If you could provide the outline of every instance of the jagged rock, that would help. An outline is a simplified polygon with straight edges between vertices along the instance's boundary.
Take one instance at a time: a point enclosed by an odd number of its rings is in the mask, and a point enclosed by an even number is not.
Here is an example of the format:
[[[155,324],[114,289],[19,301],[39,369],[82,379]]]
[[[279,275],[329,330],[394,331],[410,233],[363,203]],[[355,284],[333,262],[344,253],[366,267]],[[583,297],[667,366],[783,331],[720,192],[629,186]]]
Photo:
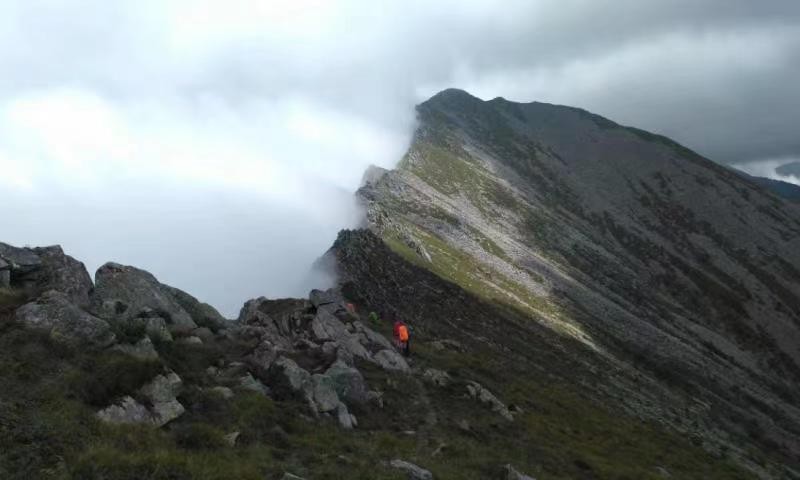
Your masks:
[[[263,341],[267,341],[278,348],[285,350],[291,350],[292,342],[292,329],[290,323],[286,317],[278,315],[279,320],[277,322],[269,313],[278,301],[272,301],[264,297],[260,297],[246,302],[240,311],[238,319],[238,324],[247,326],[243,332],[248,336],[255,334]]]
[[[147,408],[139,403],[130,396],[126,396],[119,402],[97,412],[97,417],[104,422],[118,424],[141,424],[153,422],[153,416]]]
[[[423,378],[433,384],[440,387],[445,387],[450,383],[451,379],[449,375],[445,372],[441,370],[431,368],[427,368],[423,374]]]
[[[405,472],[410,480],[432,480],[433,476],[431,472],[412,463],[398,459],[394,459],[389,464],[391,467]]]
[[[96,283],[95,288],[90,297],[91,311],[102,318],[117,321],[125,321],[139,317],[151,317],[153,312],[165,320],[172,330],[190,331],[198,326],[174,298],[168,289],[163,285],[150,273],[133,267],[112,263],[107,263],[98,269],[95,276]]]
[[[234,392],[230,388],[223,386],[215,386],[210,389],[210,392],[216,394],[225,399],[229,399],[234,397]]]
[[[269,377],[269,370],[272,364],[280,354],[280,350],[273,345],[268,340],[260,343],[252,353],[246,357],[247,364],[251,367],[254,374],[259,378],[267,381]]]
[[[498,398],[487,389],[478,383],[473,381],[467,383],[467,388],[469,395],[477,400],[481,403],[490,407],[492,411],[497,413],[507,420],[512,421],[514,420],[512,413],[508,409]]]
[[[214,331],[226,328],[229,323],[215,308],[208,304],[201,302],[193,296],[184,291],[177,288],[162,284],[163,287],[172,297],[189,315],[197,325],[208,328]]]
[[[380,351],[373,356],[374,361],[385,370],[404,372],[409,372],[410,368],[405,359],[393,349],[385,349]]]
[[[83,263],[64,253],[61,246],[55,246],[34,248],[33,251],[42,262],[36,273],[36,286],[38,291],[42,292],[50,290],[55,290],[66,294],[75,305],[82,307],[89,307],[89,295],[93,287],[92,280]]]
[[[23,276],[41,267],[41,259],[32,250],[25,248],[19,248],[0,242],[0,259],[4,260],[8,266],[12,277],[17,276]]]
[[[331,381],[336,393],[340,399],[351,405],[357,405],[366,403],[369,399],[367,386],[363,376],[356,368],[351,367],[340,361],[338,361],[329,367],[325,374]]]
[[[152,420],[154,424],[159,427],[177,418],[184,413],[185,410],[182,404],[176,398],[182,388],[182,380],[176,373],[172,372],[165,375],[158,375],[146,385],[139,389],[139,394],[145,396],[151,404]]]
[[[110,345],[116,341],[116,336],[112,333],[108,323],[87,313],[71,303],[69,298],[66,294],[55,291],[48,291],[34,301],[19,307],[16,312],[16,320],[30,327],[46,329],[53,338],[75,345],[86,343],[102,347]]]
[[[459,342],[449,339],[443,339],[431,342],[431,346],[436,350],[440,351],[449,350],[461,352],[464,352],[465,350],[464,346]]]
[[[343,322],[329,312],[324,310],[319,310],[311,323],[311,332],[314,339],[320,342],[335,341],[340,349],[343,349],[356,358],[370,359],[370,354],[360,342],[359,337],[349,332]]]
[[[309,300],[314,308],[318,309],[322,306],[332,304],[339,303],[342,301],[342,297],[332,290],[322,291],[323,290],[313,289],[309,294]]]
[[[114,345],[113,350],[115,350],[141,360],[156,360],[160,357],[157,351],[156,351],[150,338],[145,336],[135,344],[120,344]]]
[[[318,412],[323,413],[330,412],[336,410],[339,404],[341,403],[332,379],[326,375],[316,374],[312,376],[312,396]]]
[[[521,473],[514,468],[511,464],[508,464],[503,467],[503,475],[502,480],[536,480],[535,478]]]

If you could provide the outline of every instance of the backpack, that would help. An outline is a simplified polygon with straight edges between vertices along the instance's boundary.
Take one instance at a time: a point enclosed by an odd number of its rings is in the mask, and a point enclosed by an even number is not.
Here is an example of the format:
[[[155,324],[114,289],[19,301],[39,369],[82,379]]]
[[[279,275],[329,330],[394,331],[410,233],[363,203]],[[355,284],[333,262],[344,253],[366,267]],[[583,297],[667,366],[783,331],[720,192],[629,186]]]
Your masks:
[[[398,329],[398,337],[401,342],[406,342],[409,340],[409,336],[408,329],[405,325],[401,325]]]

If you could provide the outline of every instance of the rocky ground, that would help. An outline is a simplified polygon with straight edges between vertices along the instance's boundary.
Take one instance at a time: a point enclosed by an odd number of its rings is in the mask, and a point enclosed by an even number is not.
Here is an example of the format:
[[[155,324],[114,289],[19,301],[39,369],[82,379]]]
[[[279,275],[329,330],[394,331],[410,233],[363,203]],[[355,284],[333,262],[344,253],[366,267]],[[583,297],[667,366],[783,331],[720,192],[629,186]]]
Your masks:
[[[211,307],[133,267],[109,263],[98,269],[93,283],[82,264],[55,247],[29,249],[0,244],[6,282],[0,293],[0,478],[134,479],[403,478],[665,478],[748,478],[748,474],[720,457],[712,457],[688,439],[589,401],[580,380],[591,381],[591,363],[545,328],[532,327],[522,314],[483,301],[393,253],[369,231],[344,232],[326,257],[337,263],[344,276],[340,290],[312,291],[307,299],[254,299],[245,303],[237,320],[226,320]],[[413,356],[405,360],[388,340],[391,314],[412,322]]]

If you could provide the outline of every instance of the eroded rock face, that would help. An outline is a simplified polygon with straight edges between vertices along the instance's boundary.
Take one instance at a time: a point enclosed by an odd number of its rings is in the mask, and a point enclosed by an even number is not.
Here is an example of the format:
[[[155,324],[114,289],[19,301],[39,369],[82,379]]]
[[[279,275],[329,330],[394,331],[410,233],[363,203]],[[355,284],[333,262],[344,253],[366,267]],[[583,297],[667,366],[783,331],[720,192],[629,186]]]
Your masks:
[[[392,349],[384,349],[375,354],[373,357],[376,363],[386,370],[404,372],[409,372],[410,368],[405,359],[396,351]]]
[[[197,325],[208,328],[213,331],[217,331],[228,327],[230,322],[223,317],[215,308],[208,304],[200,302],[198,299],[184,291],[177,288],[162,284],[163,289],[169,293],[172,297],[189,315]]]
[[[91,311],[102,318],[115,321],[126,321],[134,318],[155,316],[163,318],[172,330],[191,330],[197,327],[190,315],[181,306],[167,287],[163,285],[150,273],[133,267],[112,263],[107,263],[99,268],[95,276],[96,284],[91,296]]]
[[[53,338],[75,345],[87,344],[102,347],[112,344],[117,340],[112,332],[108,323],[82,310],[71,302],[69,297],[63,293],[51,290],[46,292],[34,301],[24,305],[16,310],[16,319],[25,325],[34,328],[39,328],[47,330]]]
[[[33,252],[40,258],[41,265],[36,274],[36,286],[39,291],[55,290],[66,294],[75,305],[86,308],[89,304],[89,295],[93,288],[92,280],[83,263],[64,253],[60,246],[34,248]]]

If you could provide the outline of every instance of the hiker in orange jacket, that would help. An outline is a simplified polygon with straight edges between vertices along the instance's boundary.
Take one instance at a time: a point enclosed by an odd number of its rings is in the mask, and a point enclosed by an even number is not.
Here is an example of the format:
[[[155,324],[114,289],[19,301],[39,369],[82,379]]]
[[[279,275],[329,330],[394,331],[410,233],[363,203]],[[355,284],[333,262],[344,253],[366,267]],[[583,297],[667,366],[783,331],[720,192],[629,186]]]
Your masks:
[[[409,331],[408,327],[401,321],[397,320],[394,324],[394,337],[397,344],[405,357],[409,356],[410,352]]]

